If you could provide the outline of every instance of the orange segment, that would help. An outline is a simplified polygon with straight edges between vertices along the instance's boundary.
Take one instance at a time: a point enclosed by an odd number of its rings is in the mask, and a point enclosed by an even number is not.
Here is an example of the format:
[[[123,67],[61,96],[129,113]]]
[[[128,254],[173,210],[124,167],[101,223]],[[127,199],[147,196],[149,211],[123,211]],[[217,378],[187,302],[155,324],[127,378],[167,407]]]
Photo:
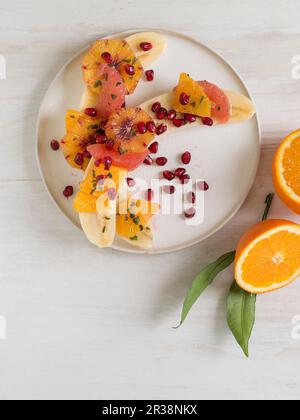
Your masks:
[[[160,206],[156,203],[137,200],[132,199],[127,201],[127,206],[126,213],[121,213],[117,214],[117,233],[122,237],[130,239],[135,237],[142,232],[150,229],[148,225],[149,221],[153,216],[153,215],[158,213]]]
[[[276,190],[279,196],[286,205],[292,210],[298,214],[300,214],[300,130],[297,130],[286,137],[280,146],[275,156],[273,164],[273,179]]]
[[[174,93],[174,99],[173,106],[175,110],[184,114],[186,113],[203,117],[211,117],[212,108],[212,104],[203,87],[199,83],[194,81],[188,74],[182,73],[180,76],[179,83]],[[188,97],[188,102],[186,105],[182,104],[181,98],[182,94]]]
[[[90,160],[90,158],[85,155],[88,145],[92,143],[96,133],[102,120],[88,116],[84,113],[73,110],[68,110],[66,114],[66,134],[61,142],[61,148],[68,163],[75,168],[85,170]],[[77,154],[84,154],[83,164],[79,164],[74,161]]]
[[[252,294],[259,294],[274,291],[287,285],[300,276],[300,225],[283,220],[269,220],[260,223],[251,228],[243,237],[240,242],[237,251],[235,262],[235,278],[240,287]]]
[[[73,207],[77,212],[82,213],[96,213],[96,205],[97,199],[98,198],[93,195],[87,194],[80,191],[79,191],[76,196],[73,203]]]
[[[109,53],[111,57],[110,65],[115,67],[122,77],[129,94],[133,93],[139,81],[143,74],[143,68],[140,62],[136,57],[129,45],[125,40],[99,40],[94,43],[89,51],[84,57],[82,65],[84,80],[89,88],[97,95],[101,92],[101,86],[98,80],[98,71],[101,64],[108,64],[103,57],[103,53]],[[134,74],[130,75],[126,69],[128,65],[134,67]]]

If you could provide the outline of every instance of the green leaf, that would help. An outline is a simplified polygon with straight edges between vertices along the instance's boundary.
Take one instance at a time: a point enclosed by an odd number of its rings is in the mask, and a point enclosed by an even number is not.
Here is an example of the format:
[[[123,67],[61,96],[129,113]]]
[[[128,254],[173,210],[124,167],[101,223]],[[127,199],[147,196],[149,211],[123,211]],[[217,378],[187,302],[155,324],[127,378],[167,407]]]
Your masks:
[[[241,289],[236,282],[234,282],[229,293],[227,303],[227,322],[236,340],[242,349],[247,358],[249,356],[249,342],[255,321],[256,295],[253,295]]]
[[[224,255],[214,262],[204,268],[197,276],[194,280],[191,287],[188,292],[185,299],[181,315],[181,320],[180,325],[182,325],[186,318],[189,312],[197,300],[204,291],[213,281],[220,272],[224,270],[232,264],[234,260],[235,256],[235,251],[233,251]]]

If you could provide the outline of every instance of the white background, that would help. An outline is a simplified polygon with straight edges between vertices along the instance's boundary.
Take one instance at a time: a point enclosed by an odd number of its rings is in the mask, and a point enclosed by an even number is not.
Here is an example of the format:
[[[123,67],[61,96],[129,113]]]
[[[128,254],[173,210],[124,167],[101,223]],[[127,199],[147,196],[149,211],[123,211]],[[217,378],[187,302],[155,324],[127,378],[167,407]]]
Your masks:
[[[257,321],[251,344],[251,359],[245,360],[226,327],[225,298],[233,277],[230,270],[221,276],[196,305],[185,326],[176,331],[171,328],[177,324],[184,295],[192,280],[202,266],[235,247],[240,236],[261,214],[265,195],[272,190],[271,163],[276,146],[286,133],[300,127],[299,104],[300,82],[291,78],[291,57],[300,54],[300,5],[298,0],[253,0],[249,2],[237,0],[150,0],[74,1],[0,0],[0,53],[7,59],[7,80],[0,80],[0,128],[2,148],[0,171],[0,316],[6,316],[7,340],[0,341],[0,399],[20,398],[171,399],[229,399],[298,398],[300,390],[300,342],[291,338],[292,318],[300,313],[300,287],[297,283],[277,293],[258,298]],[[59,69],[75,52],[100,35],[145,26],[179,31],[196,37],[224,55],[240,72],[256,99],[262,124],[263,138],[262,159],[254,188],[240,212],[225,228],[202,244],[179,253],[160,256],[132,256],[108,250],[100,251],[88,243],[80,232],[61,216],[50,201],[39,176],[34,153],[34,131],[39,105],[49,83]],[[273,216],[285,216],[279,204],[275,203]]]

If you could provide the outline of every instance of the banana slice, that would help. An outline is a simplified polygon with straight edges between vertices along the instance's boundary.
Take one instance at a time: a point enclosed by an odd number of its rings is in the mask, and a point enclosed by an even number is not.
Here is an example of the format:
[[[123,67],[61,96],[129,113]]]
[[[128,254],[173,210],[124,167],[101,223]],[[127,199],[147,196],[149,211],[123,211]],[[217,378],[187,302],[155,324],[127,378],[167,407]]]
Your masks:
[[[243,95],[233,92],[229,91],[225,91],[230,101],[232,109],[231,113],[231,117],[228,123],[235,123],[242,122],[248,120],[252,118],[256,112],[255,106],[250,99]],[[154,102],[160,102],[161,106],[167,109],[171,109],[173,106],[173,92],[169,92],[144,103],[140,107],[150,115],[154,114],[153,113],[151,108]],[[168,133],[173,130],[179,130],[172,124],[167,121],[164,123],[168,124]],[[194,123],[189,124],[189,127],[194,126],[203,126],[203,124],[198,120]],[[219,124],[216,120],[214,124]],[[180,128],[184,128],[184,126]]]
[[[152,32],[136,33],[125,39],[141,62],[143,66],[147,66],[154,62],[163,52],[166,46],[166,41],[164,37],[158,33]],[[89,107],[94,108],[97,103],[98,97],[86,87],[85,87],[80,103],[80,110],[83,110]],[[140,49],[140,42],[150,42],[153,47],[150,51],[146,52]]]
[[[120,236],[120,238],[134,247],[146,250],[151,250],[153,247],[153,229],[151,225],[152,224],[148,224],[145,231],[138,234],[137,235],[138,239],[135,241],[133,241],[129,239],[124,236]]]

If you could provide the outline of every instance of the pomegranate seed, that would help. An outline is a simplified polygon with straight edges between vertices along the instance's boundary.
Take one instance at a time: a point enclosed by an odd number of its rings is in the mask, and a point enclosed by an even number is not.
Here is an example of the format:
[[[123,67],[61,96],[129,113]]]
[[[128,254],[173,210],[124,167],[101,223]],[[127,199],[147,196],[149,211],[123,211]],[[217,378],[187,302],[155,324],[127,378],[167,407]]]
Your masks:
[[[213,126],[214,123],[212,119],[208,117],[202,117],[202,123],[207,126]]]
[[[113,201],[116,199],[117,193],[116,189],[115,188],[112,188],[108,189],[108,198]]]
[[[185,120],[183,119],[179,119],[175,118],[174,120],[173,118],[173,125],[178,128],[182,127],[185,123]]]
[[[154,71],[152,70],[147,70],[145,73],[147,81],[149,81],[150,82],[154,80]]]
[[[179,178],[183,176],[186,172],[186,169],[182,168],[177,168],[175,171],[175,176]]]
[[[190,163],[191,159],[191,153],[189,152],[185,152],[181,157],[182,163],[186,165]]]
[[[102,54],[102,58],[107,64],[111,64],[113,60],[111,54],[109,52],[105,52]]]
[[[95,161],[94,164],[96,167],[99,167],[102,162],[102,161],[103,160],[99,159]]]
[[[63,192],[63,195],[67,198],[71,197],[73,195],[74,191],[73,187],[71,186],[66,186]]]
[[[150,153],[155,154],[158,152],[158,146],[159,146],[158,142],[155,142],[151,144],[148,149],[149,149]]]
[[[177,114],[175,110],[171,109],[173,110],[169,110],[168,112],[168,116],[167,114],[168,120],[169,120],[171,121],[175,119]]]
[[[199,189],[204,191],[208,191],[210,187],[209,188],[209,184],[206,181],[202,181],[198,183],[198,185]]]
[[[91,155],[88,150],[85,150],[83,154],[84,158],[90,159],[91,157]]]
[[[149,156],[148,155],[144,161],[144,165],[145,164],[149,166],[151,166],[153,163],[153,159]]]
[[[181,183],[183,184],[187,184],[190,180],[190,176],[187,174],[182,175],[180,178],[179,177]]]
[[[198,118],[194,115],[190,114],[185,114],[184,117],[185,121],[190,123],[194,123],[197,119]]]
[[[194,192],[189,192],[187,196],[188,201],[192,204],[195,204],[196,200],[196,196]]]
[[[97,134],[95,138],[96,143],[98,144],[102,144],[106,143],[107,139],[105,135],[103,134]]]
[[[189,104],[190,100],[190,96],[183,92],[184,93],[181,93],[180,97],[180,101],[181,105],[183,105],[184,106]]]
[[[196,214],[196,212],[195,208],[191,208],[187,210],[186,210],[184,214],[185,214],[185,217],[189,219],[193,218]]]
[[[137,129],[139,134],[145,134],[147,132],[147,128],[145,123],[143,122],[139,122],[137,125]]]
[[[165,186],[163,189],[164,192],[170,194],[174,194],[176,189],[175,190],[175,186],[169,185],[171,186]]]
[[[164,124],[159,125],[156,129],[156,133],[157,135],[161,135],[167,131],[167,126]]]
[[[159,111],[161,108],[161,104],[159,102],[155,102],[152,106],[152,111],[155,113],[159,112]]]
[[[154,122],[153,121],[149,121],[148,123],[147,121],[146,127],[148,132],[153,133],[155,133],[156,129],[156,126]]]
[[[134,66],[130,65],[131,64],[126,64],[125,66],[125,70],[128,75],[131,76],[135,75],[135,70]]]
[[[106,156],[104,159],[104,164],[105,170],[109,170],[112,164],[112,160],[110,156]]]
[[[85,112],[85,114],[91,117],[96,117],[97,115],[97,110],[94,108],[86,108],[84,112]]]
[[[84,158],[83,153],[78,153],[75,155],[74,162],[79,166],[83,166],[84,162]]]
[[[53,151],[57,151],[60,147],[60,145],[58,141],[53,139],[50,144],[51,147]]]
[[[172,172],[167,170],[163,172],[163,177],[169,181],[171,181],[175,178],[175,174]]]
[[[140,44],[140,48],[144,51],[150,51],[153,47],[153,45],[149,42],[143,42]]]
[[[111,140],[107,140],[106,143],[106,149],[108,150],[112,150],[114,146],[114,140],[110,139]]]
[[[159,166],[165,166],[168,160],[166,159],[168,158],[162,157],[158,157],[156,160],[156,164]]]
[[[106,175],[98,175],[96,178],[97,183],[102,184],[103,184],[106,178],[107,178]]]
[[[168,113],[166,109],[164,108],[160,108],[160,109],[156,116],[158,118],[156,119],[162,120],[166,118]]]
[[[148,201],[151,201],[152,200],[154,195],[154,191],[152,189],[148,189],[146,193],[146,197]]]
[[[135,180],[132,178],[127,178],[126,181],[127,181],[127,185],[130,187],[134,187],[136,184]]]

